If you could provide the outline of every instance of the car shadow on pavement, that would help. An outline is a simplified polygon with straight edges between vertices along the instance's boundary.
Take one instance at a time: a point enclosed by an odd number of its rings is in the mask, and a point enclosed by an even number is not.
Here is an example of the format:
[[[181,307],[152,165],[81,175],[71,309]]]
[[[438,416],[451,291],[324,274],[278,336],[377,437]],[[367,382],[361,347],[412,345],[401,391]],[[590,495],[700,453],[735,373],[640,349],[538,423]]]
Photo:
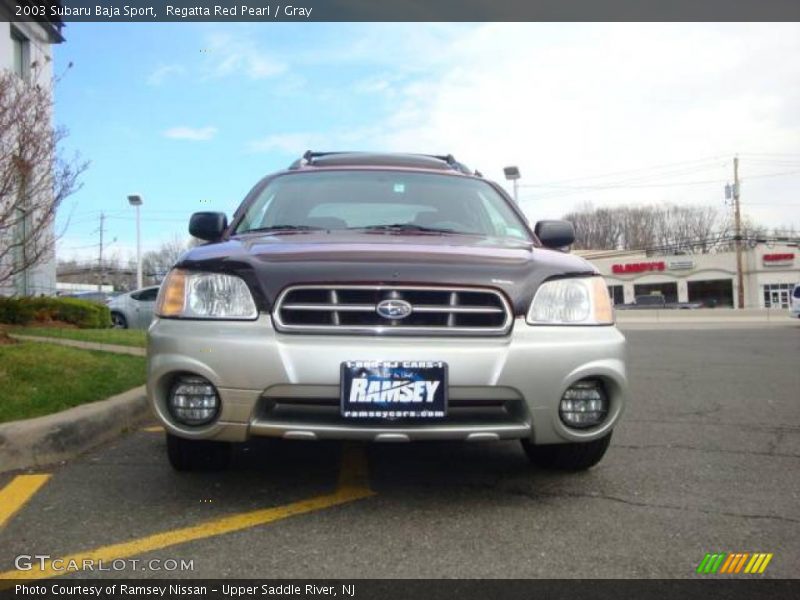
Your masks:
[[[417,442],[397,444],[316,441],[312,442],[269,439],[255,439],[236,448],[231,474],[244,473],[262,483],[269,481],[281,486],[294,479],[301,478],[304,482],[314,477],[333,482],[340,474],[342,453],[346,445],[355,452],[363,453],[367,466],[367,483],[376,493],[408,491],[442,491],[449,488],[476,487],[493,487],[504,481],[523,481],[530,485],[536,481],[551,484],[565,478],[573,479],[581,474],[546,471],[532,467],[517,441],[477,443],[449,442]]]

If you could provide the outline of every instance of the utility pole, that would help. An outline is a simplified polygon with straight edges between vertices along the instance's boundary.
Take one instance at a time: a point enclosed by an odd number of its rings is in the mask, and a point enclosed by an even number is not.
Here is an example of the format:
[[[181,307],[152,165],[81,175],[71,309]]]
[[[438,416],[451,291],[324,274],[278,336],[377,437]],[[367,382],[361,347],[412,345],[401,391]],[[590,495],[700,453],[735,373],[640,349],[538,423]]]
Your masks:
[[[740,185],[738,172],[739,162],[738,156],[733,160],[734,172],[734,178],[733,195],[735,215],[735,231],[736,253],[737,279],[737,303],[739,309],[744,309],[744,293],[742,245],[740,199]]]
[[[103,248],[104,244],[103,240],[104,232],[104,226],[105,216],[103,212],[101,212],[100,217],[100,223],[99,234],[100,238],[99,245],[98,272],[98,284],[97,291],[100,292],[102,291],[103,272]]]

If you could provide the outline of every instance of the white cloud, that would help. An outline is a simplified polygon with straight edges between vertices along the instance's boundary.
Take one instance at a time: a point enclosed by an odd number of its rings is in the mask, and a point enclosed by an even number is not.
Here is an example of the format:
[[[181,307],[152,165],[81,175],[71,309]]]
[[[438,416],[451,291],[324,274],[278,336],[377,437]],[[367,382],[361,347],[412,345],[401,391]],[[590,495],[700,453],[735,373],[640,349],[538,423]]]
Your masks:
[[[254,145],[262,149],[337,148],[376,149],[454,154],[494,179],[503,181],[502,166],[518,164],[523,177],[521,190],[522,205],[532,218],[557,217],[588,200],[597,205],[662,203],[668,202],[716,206],[723,211],[723,184],[732,177],[731,157],[740,152],[744,213],[769,225],[800,224],[800,208],[794,194],[800,175],[772,178],[759,176],[793,169],[761,161],[746,153],[783,153],[800,165],[800,74],[791,58],[800,55],[800,26],[796,24],[518,24],[491,23],[468,27],[372,26],[347,37],[355,40],[347,48],[317,48],[317,53],[343,62],[366,63],[374,66],[376,77],[363,79],[352,91],[373,92],[384,113],[378,128],[363,131],[359,139],[337,126],[316,133],[270,135]],[[640,171],[637,181],[607,186],[626,177],[585,181],[581,178],[708,157],[716,159],[673,168],[669,176]],[[395,72],[390,87],[379,74]],[[541,185],[561,180],[560,188]],[[376,37],[384,51],[374,52]],[[363,145],[347,146],[348,138]],[[437,39],[433,53],[431,31]]]
[[[365,149],[375,148],[373,142],[380,137],[380,129],[371,127],[335,130],[324,132],[299,132],[272,134],[250,142],[247,148],[252,152],[264,152],[277,151],[292,156],[299,156],[307,150],[323,151],[334,149]]]
[[[252,141],[248,145],[249,150],[253,152],[264,152],[277,151],[292,155],[299,155],[311,148],[328,146],[330,138],[328,136],[309,132],[296,132],[298,133],[276,134],[269,135],[261,139]]]
[[[353,90],[358,93],[369,94],[383,94],[390,93],[397,83],[395,78],[382,76],[365,79],[356,83]]]
[[[218,131],[216,127],[208,126],[207,127],[195,128],[183,126],[177,126],[169,129],[163,132],[163,135],[168,138],[173,139],[195,141],[207,141],[213,139]]]
[[[159,86],[167,80],[183,74],[185,71],[184,66],[172,64],[173,65],[160,65],[150,73],[147,80],[147,84],[151,86]]]
[[[229,33],[214,33],[207,36],[203,52],[205,59],[203,70],[206,78],[220,78],[235,75],[243,75],[254,80],[259,80],[276,76],[285,73],[288,68],[286,64],[270,54],[239,28],[236,35]]]

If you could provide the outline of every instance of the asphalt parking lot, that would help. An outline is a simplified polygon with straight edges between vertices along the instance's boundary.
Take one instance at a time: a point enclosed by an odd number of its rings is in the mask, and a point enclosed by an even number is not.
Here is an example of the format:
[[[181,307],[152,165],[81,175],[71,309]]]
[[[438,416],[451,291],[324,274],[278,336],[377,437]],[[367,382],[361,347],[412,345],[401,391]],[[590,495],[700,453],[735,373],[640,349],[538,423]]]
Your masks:
[[[149,559],[193,561],[193,570],[170,572],[169,577],[360,578],[695,577],[695,569],[707,552],[773,552],[773,557],[762,577],[797,577],[800,533],[800,323],[779,327],[628,329],[632,402],[603,463],[584,474],[558,474],[531,469],[517,443],[376,445],[259,441],[239,450],[233,470],[223,473],[175,474],[166,463],[163,432],[151,427],[136,431],[77,460],[37,472],[51,477],[32,481],[27,500],[0,530],[0,579],[11,575],[16,556],[42,554],[58,557],[141,560],[119,571],[87,572],[72,576],[164,577],[164,571],[142,569]],[[0,489],[14,484],[15,473],[0,475]]]

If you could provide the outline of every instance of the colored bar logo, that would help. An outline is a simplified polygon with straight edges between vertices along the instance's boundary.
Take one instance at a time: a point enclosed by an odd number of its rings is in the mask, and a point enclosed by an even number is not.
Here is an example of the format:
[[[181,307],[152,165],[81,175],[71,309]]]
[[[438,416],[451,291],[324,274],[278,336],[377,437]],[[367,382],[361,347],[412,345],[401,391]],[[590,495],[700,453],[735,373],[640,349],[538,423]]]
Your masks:
[[[773,553],[754,553],[740,552],[738,553],[707,553],[695,571],[699,574],[762,574],[773,557]]]

